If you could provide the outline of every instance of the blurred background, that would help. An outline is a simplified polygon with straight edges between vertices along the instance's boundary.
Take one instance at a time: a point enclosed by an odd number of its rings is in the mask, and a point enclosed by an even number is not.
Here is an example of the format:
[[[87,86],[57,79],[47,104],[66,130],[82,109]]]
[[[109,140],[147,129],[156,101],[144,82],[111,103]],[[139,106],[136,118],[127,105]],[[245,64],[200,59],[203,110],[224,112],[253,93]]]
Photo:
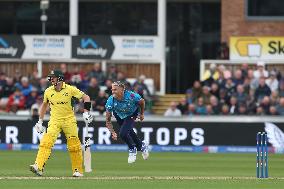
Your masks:
[[[264,129],[264,122],[270,122],[281,128],[283,123],[282,116],[284,112],[284,36],[284,2],[279,0],[151,0],[0,0],[0,119],[8,121],[1,131],[2,143],[27,143],[38,143],[29,141],[7,140],[7,133],[16,133],[6,131],[10,121],[37,120],[38,110],[41,104],[44,90],[50,85],[45,77],[52,69],[60,69],[64,74],[65,82],[76,86],[90,96],[92,101],[92,112],[103,127],[105,109],[104,105],[111,92],[111,82],[118,80],[124,81],[130,90],[138,92],[146,101],[146,123],[142,127],[152,127],[154,131],[137,131],[150,139],[158,137],[161,132],[161,144],[157,138],[153,142],[162,145],[181,145],[175,140],[175,136],[186,145],[227,145],[254,146],[256,132]],[[74,110],[78,115],[79,122],[83,107],[80,101],[74,100]],[[240,142],[238,138],[232,139],[233,132],[247,133],[247,140]],[[206,138],[212,134],[212,138],[222,132],[226,133],[223,141]],[[157,128],[168,124],[169,130],[169,142],[164,142],[168,132]],[[212,132],[210,125],[214,126],[216,133]],[[247,125],[239,130],[237,125]],[[178,131],[171,130],[179,127],[184,128]],[[190,139],[195,137],[197,144]],[[18,122],[13,124],[19,129]],[[101,140],[101,144],[108,143]]]

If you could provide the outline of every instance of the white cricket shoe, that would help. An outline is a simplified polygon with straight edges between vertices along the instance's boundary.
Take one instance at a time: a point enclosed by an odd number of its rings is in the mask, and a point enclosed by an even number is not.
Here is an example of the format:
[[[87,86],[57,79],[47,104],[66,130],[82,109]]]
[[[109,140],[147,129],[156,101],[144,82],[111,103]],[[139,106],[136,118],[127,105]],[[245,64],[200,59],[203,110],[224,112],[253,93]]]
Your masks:
[[[76,170],[73,174],[73,177],[83,177],[83,174]]]
[[[134,163],[136,160],[137,150],[135,146],[133,149],[129,149],[128,163],[131,164],[129,163]]]
[[[147,160],[149,156],[148,143],[146,141],[142,141],[142,145],[141,150],[143,159],[146,160]]]
[[[43,171],[41,169],[40,171],[37,165],[38,164],[32,164],[34,165],[30,165],[30,171],[34,173],[38,176],[42,176],[43,175]]]

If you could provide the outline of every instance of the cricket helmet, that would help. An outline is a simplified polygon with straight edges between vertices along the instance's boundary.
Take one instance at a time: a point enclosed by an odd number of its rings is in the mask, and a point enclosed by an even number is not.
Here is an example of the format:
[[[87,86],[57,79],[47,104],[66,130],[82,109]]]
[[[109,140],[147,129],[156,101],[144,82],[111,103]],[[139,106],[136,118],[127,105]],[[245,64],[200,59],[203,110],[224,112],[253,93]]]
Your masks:
[[[58,79],[58,81],[63,81],[64,80],[64,76],[62,72],[63,71],[57,70],[52,70],[48,75],[48,80],[51,81],[51,77],[57,77]]]

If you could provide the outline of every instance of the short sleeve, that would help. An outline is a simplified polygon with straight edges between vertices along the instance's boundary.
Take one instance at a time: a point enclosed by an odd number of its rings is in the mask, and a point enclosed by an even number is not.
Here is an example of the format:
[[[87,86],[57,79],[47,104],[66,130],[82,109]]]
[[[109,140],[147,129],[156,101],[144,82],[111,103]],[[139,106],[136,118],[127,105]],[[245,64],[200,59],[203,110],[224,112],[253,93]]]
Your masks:
[[[81,99],[85,93],[81,91],[77,88],[73,86],[69,86],[71,87],[71,90],[72,96],[78,99]]]
[[[113,111],[113,96],[110,96],[107,101],[105,106],[106,110],[106,111],[111,112]]]
[[[134,99],[137,103],[138,102],[142,99],[140,95],[138,93],[134,93]]]
[[[45,90],[44,95],[43,102],[45,103],[49,103],[48,102],[47,92]]]

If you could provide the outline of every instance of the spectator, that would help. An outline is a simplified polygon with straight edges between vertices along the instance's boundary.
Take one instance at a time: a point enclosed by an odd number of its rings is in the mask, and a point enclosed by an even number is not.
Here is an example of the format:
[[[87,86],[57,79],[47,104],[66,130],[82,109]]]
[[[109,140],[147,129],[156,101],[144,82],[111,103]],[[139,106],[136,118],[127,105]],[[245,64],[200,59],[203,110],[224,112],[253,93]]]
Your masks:
[[[221,108],[221,115],[229,115],[230,111],[229,113],[229,106],[227,104],[223,104]]]
[[[189,116],[194,115],[196,114],[195,109],[195,105],[193,104],[189,104],[188,107],[188,115],[191,115]]]
[[[202,97],[199,97],[195,106],[195,111],[197,115],[206,115],[207,113],[206,109],[206,105],[205,105]]]
[[[256,70],[253,72],[254,78],[258,79],[262,77],[266,78],[268,77],[268,73],[265,69],[265,62],[261,61],[257,62],[257,70]]]
[[[262,100],[264,96],[269,96],[271,95],[271,91],[270,89],[265,82],[265,78],[264,77],[260,77],[259,81],[259,85],[255,92],[255,100],[258,102]]]
[[[222,88],[224,89],[220,89],[219,96],[219,100],[220,106],[223,106],[224,104],[228,104],[229,102],[230,97],[228,96],[227,95],[226,89]]]
[[[14,83],[12,78],[7,77],[6,79],[6,83],[3,86],[0,94],[0,98],[7,98],[7,100],[9,96],[14,92],[16,88],[15,89]]]
[[[274,106],[276,106],[279,102],[279,100],[278,91],[272,91],[270,97],[270,104]]]
[[[194,81],[194,83],[192,89],[192,97],[194,102],[201,96],[202,92],[202,87],[200,81],[196,81],[198,80]]]
[[[229,113],[232,115],[237,115],[238,114],[238,110],[237,99],[235,96],[231,96],[230,100]]]
[[[269,115],[270,104],[270,100],[269,96],[264,96],[262,100],[261,101],[260,106],[262,107],[263,111],[264,114]]]
[[[219,76],[219,74],[217,70],[216,64],[212,63],[209,65],[209,69],[205,70],[205,72],[202,78],[202,81],[204,81],[211,78],[214,80],[217,80]]]
[[[203,98],[203,102],[206,106],[207,105],[210,103],[210,97],[212,96],[210,92],[210,87],[209,87],[205,85],[205,86],[202,87],[202,93],[201,97]]]
[[[205,85],[211,86],[212,82],[213,82],[219,78],[219,73],[217,69],[216,64],[212,63],[209,65],[209,69],[205,70],[205,71],[202,77],[202,81],[204,84]]]
[[[31,109],[31,113],[33,109],[35,109],[39,110],[40,107],[43,101],[43,97],[42,96],[38,96],[35,103],[33,105],[32,103]]]
[[[247,99],[247,94],[244,93],[244,89],[243,85],[239,84],[241,85],[237,85],[237,90],[235,94],[233,95],[236,97],[238,104],[245,103],[246,103]]]
[[[216,96],[211,96],[210,99],[210,103],[212,110],[212,115],[216,115],[220,114],[220,106],[218,102],[218,98],[217,100]]]
[[[274,70],[276,73],[276,77],[278,81],[280,81],[282,77],[282,74],[280,69],[274,69]]]
[[[234,75],[233,82],[235,86],[242,84],[243,84],[244,80],[243,78],[242,71],[239,69],[237,69],[234,73]]]
[[[1,89],[4,88],[2,87],[6,85],[6,74],[2,72],[0,74],[0,91],[1,93]]]
[[[96,111],[98,111],[101,115],[106,111],[105,106],[106,103],[108,98],[107,99],[105,91],[99,91],[98,97],[97,97],[93,106],[93,110]]]
[[[256,109],[256,115],[265,115],[265,114],[262,107],[260,106],[259,105]]]
[[[215,83],[217,83],[219,87],[219,88],[223,88],[225,84],[226,79],[225,76],[225,71],[226,69],[224,65],[219,65],[218,67],[219,77],[216,81],[215,79]]]
[[[259,84],[259,80],[258,82],[259,78],[255,78],[254,75],[254,71],[251,69],[248,70],[248,74],[247,78],[249,79],[250,85],[250,89],[251,89],[255,90],[258,86]]]
[[[89,85],[89,78],[87,74],[83,74],[82,80],[79,85],[78,87],[81,91],[86,92]]]
[[[25,108],[30,109],[31,109],[31,106],[36,103],[36,101],[38,97],[37,89],[33,87],[31,92],[26,98]]]
[[[269,78],[265,80],[265,82],[272,92],[273,91],[278,91],[279,83],[276,76],[276,72],[274,71],[270,71],[270,73]]]
[[[249,92],[249,94],[247,98],[246,103],[248,108],[247,109],[249,115],[254,115],[256,112],[256,107],[257,109],[254,95],[254,90],[251,89]]]
[[[182,116],[182,115],[181,111],[177,108],[177,103],[175,102],[171,102],[170,106],[166,111],[164,114],[164,116],[172,116],[177,117]]]
[[[184,98],[186,97],[182,98],[177,106],[177,108],[181,111],[182,115],[184,115],[188,114],[188,103],[186,98]]]
[[[105,75],[101,68],[101,64],[99,63],[95,63],[93,66],[92,70],[90,71],[88,75],[90,79],[91,78],[95,77],[97,80],[99,85],[104,85],[105,79]]]
[[[227,79],[232,77],[232,75],[231,71],[227,69],[224,65],[222,65],[222,64],[218,66],[219,77],[219,79],[222,74],[222,78]]]
[[[244,80],[243,86],[244,92],[247,96],[248,95],[251,88],[250,87],[251,80],[247,77],[245,77]]]
[[[9,96],[8,102],[7,105],[6,111],[8,112],[12,111],[11,112],[15,113],[20,109],[24,109],[25,105],[25,98],[20,89],[18,88],[16,88],[15,92]]]
[[[29,82],[29,81],[27,77],[23,77],[22,76],[21,81],[20,83],[16,83],[15,86],[16,88],[20,89],[21,93],[26,97],[31,93],[32,87],[32,86]]]
[[[35,107],[32,107],[31,110],[31,120],[35,123],[38,121],[39,117],[39,109]]]
[[[247,107],[245,103],[242,103],[238,105],[238,112],[237,110],[238,114],[239,115],[247,115],[248,114]]]
[[[279,104],[276,106],[277,114],[282,115],[284,115],[284,97],[281,97],[279,101]]]
[[[248,76],[248,70],[249,68],[247,63],[243,63],[241,66],[241,70],[243,78],[243,79]]]
[[[279,83],[279,97],[284,97],[284,79],[281,79]]]
[[[219,88],[218,84],[214,82],[213,84],[212,82],[210,93],[216,97],[219,98]]]
[[[67,64],[63,63],[61,64],[60,65],[60,69],[62,72],[64,76],[64,80],[66,83],[70,83],[71,75],[72,74],[68,72],[67,68]]]
[[[29,81],[32,86],[37,87],[39,86],[39,83],[40,79],[39,74],[37,69],[35,69],[32,74],[32,75],[29,76]]]
[[[20,82],[20,80],[22,77],[22,75],[19,69],[16,69],[15,72],[13,79],[13,82],[16,83]]]
[[[31,106],[31,119],[36,122],[38,121],[39,117],[39,109],[43,101],[43,98],[41,96],[37,96],[39,97],[37,98],[35,103]]]
[[[74,70],[72,74],[70,74],[70,84],[75,86],[80,89],[81,83],[83,79],[84,75],[84,74],[82,71],[81,73],[78,66],[76,66],[75,65]]]
[[[137,78],[137,82],[136,80],[133,85],[133,89],[134,89],[138,90],[136,91],[140,96],[146,100],[151,96],[150,92],[147,85],[144,82],[146,78],[146,76],[144,75],[140,75],[138,79]]]
[[[38,95],[43,96],[44,90],[48,87],[48,83],[46,78],[42,78],[39,80],[39,84],[37,89],[38,91]]]
[[[8,77],[6,79],[6,83],[2,88],[0,91],[0,110],[1,112],[6,111],[6,107],[8,102],[9,96],[14,93],[15,89],[13,81],[13,79]]]
[[[275,106],[270,106],[269,111],[269,115],[279,115]]]
[[[212,107],[209,103],[207,106],[206,104],[206,109],[207,115],[213,115],[214,114],[213,111]]]
[[[112,95],[112,85],[113,81],[108,79],[105,81],[105,85],[106,87],[105,92],[107,96],[108,97]]]
[[[232,78],[228,78],[226,81],[225,87],[224,87],[226,91],[226,95],[230,97],[231,96],[235,93],[236,89],[235,87],[236,87],[232,80]]]
[[[187,103],[189,104],[193,103],[192,90],[193,89],[187,89],[186,91],[186,95]]]
[[[100,87],[99,87],[97,79],[94,77],[92,78],[91,78],[89,86],[87,89],[87,94],[90,98],[92,102],[95,101],[98,96],[100,89]]]
[[[110,65],[109,70],[108,70],[106,79],[108,79],[112,81],[116,81],[117,79],[117,70],[115,66],[116,65]]]

